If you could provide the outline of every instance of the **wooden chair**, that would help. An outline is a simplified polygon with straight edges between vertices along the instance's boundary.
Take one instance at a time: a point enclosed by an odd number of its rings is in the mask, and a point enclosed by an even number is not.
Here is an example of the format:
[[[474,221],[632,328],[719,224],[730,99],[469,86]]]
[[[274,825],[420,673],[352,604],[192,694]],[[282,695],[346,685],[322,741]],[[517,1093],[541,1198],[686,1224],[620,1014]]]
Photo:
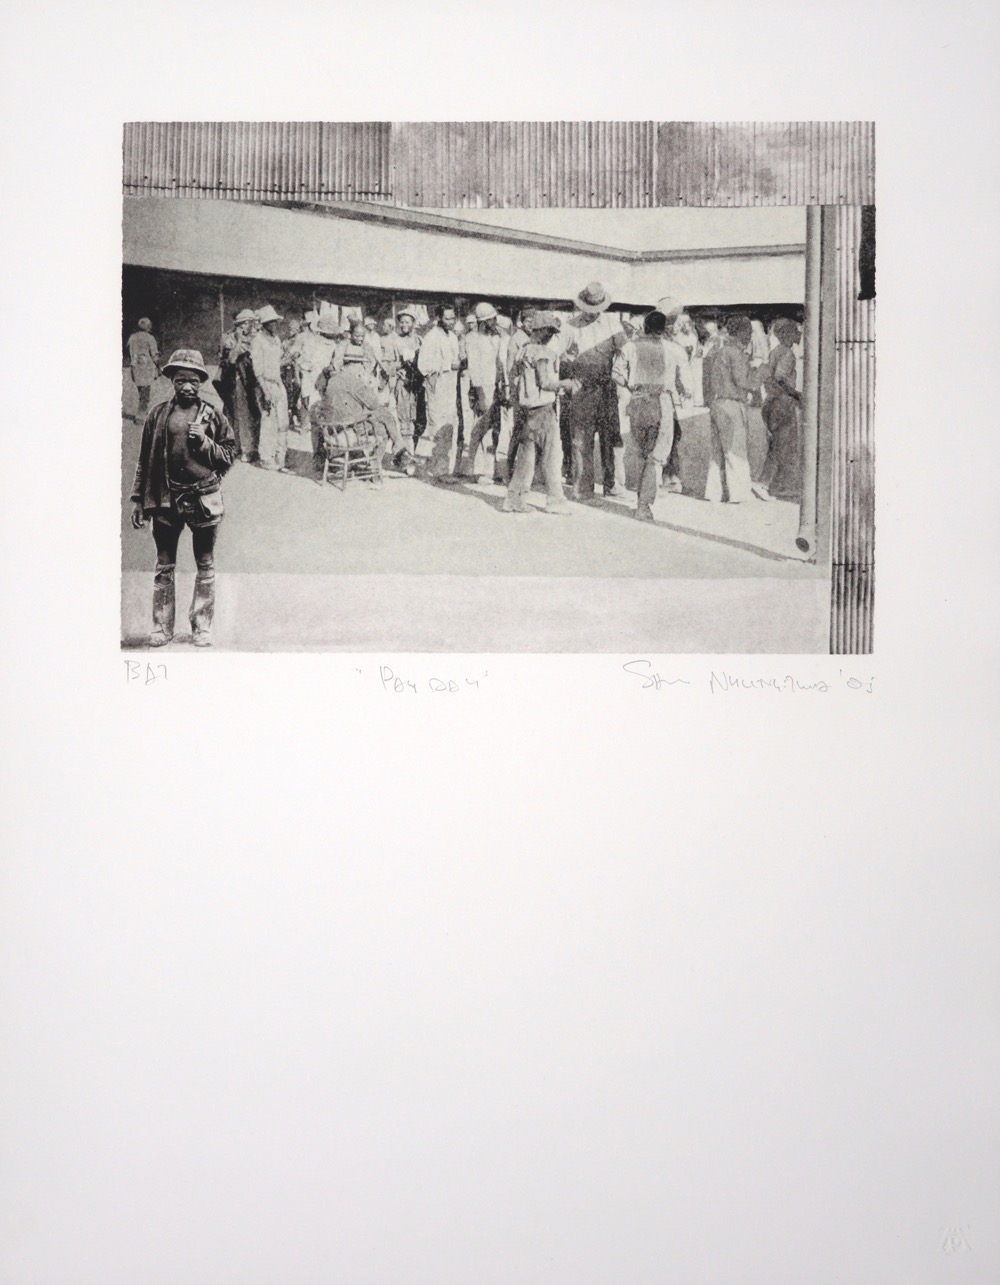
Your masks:
[[[373,421],[367,419],[348,425],[323,426],[323,471],[322,482],[326,483],[331,473],[343,493],[350,478],[368,480],[377,486],[381,484],[382,476],[381,461],[384,448]]]

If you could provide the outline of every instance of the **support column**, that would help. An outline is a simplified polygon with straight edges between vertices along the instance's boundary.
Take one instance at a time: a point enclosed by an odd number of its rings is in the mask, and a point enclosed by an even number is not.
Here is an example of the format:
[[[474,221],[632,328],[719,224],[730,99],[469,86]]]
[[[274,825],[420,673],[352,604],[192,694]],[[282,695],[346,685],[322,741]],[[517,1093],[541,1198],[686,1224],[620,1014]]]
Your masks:
[[[806,245],[803,404],[802,426],[800,526],[796,544],[801,552],[815,554],[816,536],[820,345],[822,226],[822,207],[809,205],[806,209]]]

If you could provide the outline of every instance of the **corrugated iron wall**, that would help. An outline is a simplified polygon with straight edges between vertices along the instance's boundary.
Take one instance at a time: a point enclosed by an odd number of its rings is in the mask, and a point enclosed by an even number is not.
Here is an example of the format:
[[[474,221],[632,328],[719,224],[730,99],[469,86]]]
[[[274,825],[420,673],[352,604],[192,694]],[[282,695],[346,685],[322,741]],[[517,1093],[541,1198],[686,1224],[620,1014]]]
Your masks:
[[[656,126],[654,122],[595,122],[434,122],[393,124],[394,199],[400,205],[450,207],[577,207],[632,208],[655,206]]]
[[[257,199],[378,199],[415,207],[559,207],[640,208],[675,205],[733,205],[874,204],[874,128],[868,122],[594,122],[137,122],[125,124],[124,181],[126,195],[158,194]]]
[[[859,301],[859,253],[861,246],[861,209],[854,206],[836,210],[837,273],[835,402],[832,493],[832,572],[831,653],[838,654],[869,654],[873,648],[874,563],[874,431],[875,363],[874,300]]]
[[[124,126],[124,190],[126,195],[170,195],[232,199],[347,199],[388,200],[391,196],[391,125],[385,122],[131,122]]]
[[[870,122],[667,122],[658,126],[657,205],[732,206],[874,204],[874,125]]]

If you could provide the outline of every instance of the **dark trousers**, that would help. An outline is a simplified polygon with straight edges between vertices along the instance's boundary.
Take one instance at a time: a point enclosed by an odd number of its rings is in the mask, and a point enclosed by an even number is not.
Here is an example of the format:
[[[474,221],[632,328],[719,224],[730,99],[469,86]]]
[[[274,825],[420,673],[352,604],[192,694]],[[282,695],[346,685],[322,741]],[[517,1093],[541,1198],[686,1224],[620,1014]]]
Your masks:
[[[175,570],[179,538],[188,521],[171,510],[155,514],[152,521],[152,532],[157,552],[157,563],[154,578],[153,613],[154,629],[161,631],[168,637],[173,637],[175,620]],[[197,569],[193,596],[189,616],[192,632],[209,632],[214,617],[215,591],[214,551],[219,523],[208,526],[192,526],[192,545]]]
[[[604,489],[609,492],[615,485],[615,466],[614,447],[621,442],[615,384],[610,382],[588,386],[572,396],[569,404],[573,458],[572,484],[577,495],[593,494],[595,486],[593,457],[594,453],[594,436],[598,435]]]

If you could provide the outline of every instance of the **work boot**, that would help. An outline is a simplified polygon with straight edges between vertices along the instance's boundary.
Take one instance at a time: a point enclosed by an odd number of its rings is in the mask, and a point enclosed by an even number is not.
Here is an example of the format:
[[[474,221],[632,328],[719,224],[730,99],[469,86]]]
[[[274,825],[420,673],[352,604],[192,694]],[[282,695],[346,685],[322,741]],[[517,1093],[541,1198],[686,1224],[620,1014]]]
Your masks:
[[[612,487],[604,486],[604,496],[607,498],[613,498],[618,499],[627,497],[627,492],[625,487],[616,482]]]
[[[654,522],[655,520],[651,507],[647,504],[640,504],[635,512],[635,518],[640,521],[647,522]]]
[[[393,467],[408,477],[413,477],[416,472],[416,462],[414,456],[405,448],[396,453],[391,462]]]
[[[158,565],[154,577],[153,604],[153,623],[154,629],[149,639],[150,646],[162,646],[171,641],[174,633],[175,619],[175,605],[174,564]]]
[[[683,489],[680,478],[674,475],[668,475],[663,479],[662,486],[663,490],[670,493],[682,493]]]
[[[195,645],[202,646],[208,645],[214,615],[215,601],[215,576],[214,567],[197,570],[189,618]]]
[[[545,513],[560,516],[569,516],[573,515],[573,507],[564,499],[562,500],[547,502],[545,509]]]
[[[528,514],[533,512],[533,507],[526,503],[522,497],[518,496],[513,496],[508,494],[503,503],[502,508],[503,512],[523,514]]]

